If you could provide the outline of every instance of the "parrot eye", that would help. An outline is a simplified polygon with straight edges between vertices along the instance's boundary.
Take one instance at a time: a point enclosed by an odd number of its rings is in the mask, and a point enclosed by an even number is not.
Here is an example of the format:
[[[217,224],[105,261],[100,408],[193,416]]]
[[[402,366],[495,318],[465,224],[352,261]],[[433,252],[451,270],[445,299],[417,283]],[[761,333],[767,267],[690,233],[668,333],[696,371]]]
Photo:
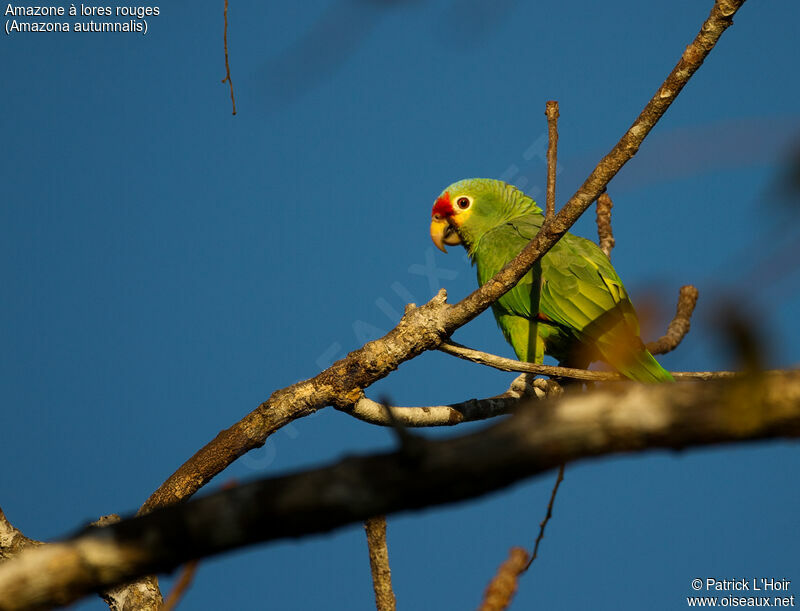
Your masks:
[[[467,197],[461,197],[457,199],[457,205],[460,209],[464,210],[470,207],[471,203],[470,199]]]
[[[437,221],[440,221],[442,218],[440,214],[438,213],[437,213],[433,215],[433,219]]]

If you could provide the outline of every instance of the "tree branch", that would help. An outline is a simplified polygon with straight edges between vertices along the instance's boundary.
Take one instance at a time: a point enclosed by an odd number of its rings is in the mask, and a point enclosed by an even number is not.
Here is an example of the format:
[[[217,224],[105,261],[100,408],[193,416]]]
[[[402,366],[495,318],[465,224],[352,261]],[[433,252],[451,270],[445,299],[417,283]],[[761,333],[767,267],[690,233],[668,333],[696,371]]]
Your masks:
[[[224,51],[226,74],[225,78],[222,79],[222,83],[228,82],[230,87],[230,94],[232,105],[232,115],[237,115],[235,103],[234,90],[231,77],[228,53],[227,30],[228,32],[228,0],[224,0],[224,34],[223,38],[224,42]]]
[[[697,302],[699,294],[698,290],[692,285],[686,285],[681,287],[675,316],[669,325],[666,334],[657,340],[646,344],[647,349],[653,354],[664,354],[675,349],[689,331],[691,318],[693,312]]]
[[[521,372],[551,376],[557,378],[566,378],[593,381],[624,381],[629,379],[616,372],[589,370],[543,365],[519,361],[472,349],[453,342],[447,342],[440,345],[439,350],[466,360],[491,367],[499,370],[513,372]],[[745,375],[744,373],[732,371],[694,371],[690,372],[671,372],[674,378],[681,381],[705,381],[709,380],[733,378]],[[783,370],[766,370],[763,374],[772,374],[779,373]]]
[[[341,410],[365,422],[382,426],[392,426],[396,423],[408,427],[430,427],[451,426],[465,422],[482,420],[508,413],[518,405],[520,397],[507,394],[481,399],[472,399],[451,405],[416,407],[387,406],[364,397],[360,399],[353,405]],[[391,409],[391,417],[386,411]]]
[[[368,545],[370,565],[376,602],[376,611],[395,611],[396,607],[395,595],[392,589],[391,576],[386,538],[386,516],[376,516],[366,520],[364,524]]]
[[[189,560],[249,544],[324,532],[374,516],[449,503],[485,494],[565,463],[603,455],[643,451],[659,448],[676,449],[770,438],[795,438],[800,436],[800,373],[795,372],[766,378],[756,377],[691,385],[632,385],[588,393],[565,393],[562,399],[538,403],[536,409],[519,410],[513,416],[476,433],[438,441],[421,440],[413,458],[403,451],[349,458],[328,466],[242,485],[102,528],[92,527],[66,541],[23,551],[14,561],[0,565],[0,611],[44,608],[49,605],[69,603],[84,595],[148,573],[169,570]]]
[[[558,135],[557,124],[559,116],[559,106],[557,101],[547,101],[546,104],[545,114],[547,118],[548,130],[547,169],[546,194],[546,220],[551,219],[555,214],[555,197],[557,161],[557,151]]]
[[[615,244],[611,222],[611,211],[613,206],[613,202],[607,192],[603,192],[597,199],[596,210],[596,221],[598,233],[599,248],[610,258],[612,250]]]

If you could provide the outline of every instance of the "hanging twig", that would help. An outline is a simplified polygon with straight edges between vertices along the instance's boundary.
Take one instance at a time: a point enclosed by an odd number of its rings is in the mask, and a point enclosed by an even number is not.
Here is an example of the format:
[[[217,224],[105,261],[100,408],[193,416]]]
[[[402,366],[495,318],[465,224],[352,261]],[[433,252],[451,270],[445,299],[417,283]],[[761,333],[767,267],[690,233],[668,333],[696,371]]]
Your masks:
[[[228,20],[227,16],[228,12],[228,0],[225,0],[224,7],[224,50],[225,60],[226,76],[222,80],[223,85],[227,81],[230,87],[230,93],[232,104],[232,114],[236,115],[236,109],[233,85],[232,83],[229,63],[227,35],[228,27]]]
[[[525,567],[525,572],[529,569],[533,562],[538,557],[538,548],[544,536],[546,526],[551,518],[555,499],[560,485],[564,478],[565,464],[560,464],[558,475],[552,490],[545,517],[540,523],[539,532],[537,536],[532,554]]]

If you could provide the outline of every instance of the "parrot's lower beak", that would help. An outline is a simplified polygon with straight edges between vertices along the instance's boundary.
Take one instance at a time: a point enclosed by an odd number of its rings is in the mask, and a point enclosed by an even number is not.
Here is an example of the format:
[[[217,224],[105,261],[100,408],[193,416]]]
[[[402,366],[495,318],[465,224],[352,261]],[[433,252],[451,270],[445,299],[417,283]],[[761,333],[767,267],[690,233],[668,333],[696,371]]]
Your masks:
[[[437,248],[446,253],[445,245],[457,245],[461,243],[461,239],[455,229],[449,224],[447,220],[433,220],[430,227],[430,232],[431,238]]]

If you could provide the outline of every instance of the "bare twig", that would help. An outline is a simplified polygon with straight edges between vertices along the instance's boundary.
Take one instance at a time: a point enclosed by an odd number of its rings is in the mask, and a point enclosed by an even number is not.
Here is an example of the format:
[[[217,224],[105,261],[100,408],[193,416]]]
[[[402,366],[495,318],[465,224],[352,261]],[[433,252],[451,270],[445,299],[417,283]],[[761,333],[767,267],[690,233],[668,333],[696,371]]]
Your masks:
[[[540,522],[538,535],[535,541],[534,548],[530,558],[524,568],[526,572],[538,556],[538,548],[544,536],[545,530],[548,523],[551,518],[555,499],[560,485],[564,478],[565,465],[561,463],[557,478],[554,484],[548,504],[546,514],[543,520]]]
[[[509,557],[499,568],[496,574],[487,587],[482,604],[478,611],[503,611],[508,608],[517,589],[517,583],[519,575],[526,570],[528,559],[527,553],[523,548],[515,547],[510,550]]]
[[[616,372],[598,371],[531,363],[503,357],[469,348],[452,341],[447,341],[437,346],[438,350],[465,360],[492,367],[499,370],[529,373],[554,377],[596,381],[624,380],[628,379]]]
[[[377,611],[394,611],[396,607],[395,596],[392,587],[387,545],[386,538],[386,517],[382,515],[366,519],[364,525],[368,546],[370,563]]]
[[[347,407],[359,400],[363,389],[387,375],[402,363],[436,346],[456,329],[471,320],[511,288],[550,247],[559,239],[602,192],[610,180],[635,153],[642,142],[704,60],[726,28],[731,25],[733,16],[745,0],[717,0],[696,38],[686,49],[678,63],[635,121],[614,147],[599,163],[580,188],[519,255],[492,279],[459,303],[451,306],[445,303],[446,295],[443,291],[424,306],[408,310],[396,328],[383,337],[365,345],[313,378],[278,391],[242,420],[222,432],[184,464],[152,494],[140,511],[146,512],[156,507],[173,503],[190,496],[239,456],[262,445],[270,434],[287,423],[329,405]]]
[[[666,334],[657,340],[649,343],[645,346],[653,354],[663,354],[674,350],[690,330],[690,320],[698,299],[699,293],[697,289],[691,285],[686,285],[681,287],[675,316],[669,325]]]
[[[611,220],[611,211],[613,206],[613,202],[607,192],[603,192],[597,199],[596,210],[596,222],[598,231],[599,247],[610,259],[611,251],[615,245],[615,240],[613,234]]]
[[[557,378],[566,378],[593,381],[613,381],[628,380],[625,376],[616,372],[588,370],[536,364],[511,359],[472,349],[453,342],[444,342],[437,349],[466,360],[504,371],[520,372],[551,376]],[[695,381],[732,378],[743,375],[739,372],[729,371],[695,371],[693,372],[671,372],[674,378],[681,381]],[[761,372],[766,375],[779,373],[780,369]]]
[[[558,136],[557,123],[559,116],[559,106],[557,101],[547,101],[545,113],[548,125],[547,173],[546,190],[546,214],[545,218],[549,221],[555,214],[555,196],[557,165],[557,150]]]
[[[175,584],[160,610],[161,611],[172,611],[177,605],[188,589],[192,582],[196,573],[200,561],[192,560],[185,564],[178,579]]]
[[[426,441],[420,460],[410,462],[402,451],[349,458],[325,467],[259,481],[209,495],[102,528],[93,527],[73,539],[22,551],[15,560],[0,565],[0,611],[14,611],[68,603],[83,595],[149,573],[168,570],[191,559],[217,553],[242,545],[323,532],[375,516],[454,502],[504,488],[517,481],[570,462],[602,455],[669,448],[676,449],[761,439],[800,437],[800,373],[789,373],[767,379],[758,378],[691,385],[626,385],[620,388],[584,393],[566,393],[558,400],[537,403],[536,409],[520,410],[512,416],[483,430],[449,439]]]
[[[236,116],[236,110],[234,92],[230,71],[228,52],[227,32],[228,30],[228,20],[227,16],[228,10],[228,0],[225,0],[224,7],[224,49],[225,61],[226,75],[224,79],[222,79],[222,83],[228,82],[230,87],[230,93],[232,104],[232,114]]]

